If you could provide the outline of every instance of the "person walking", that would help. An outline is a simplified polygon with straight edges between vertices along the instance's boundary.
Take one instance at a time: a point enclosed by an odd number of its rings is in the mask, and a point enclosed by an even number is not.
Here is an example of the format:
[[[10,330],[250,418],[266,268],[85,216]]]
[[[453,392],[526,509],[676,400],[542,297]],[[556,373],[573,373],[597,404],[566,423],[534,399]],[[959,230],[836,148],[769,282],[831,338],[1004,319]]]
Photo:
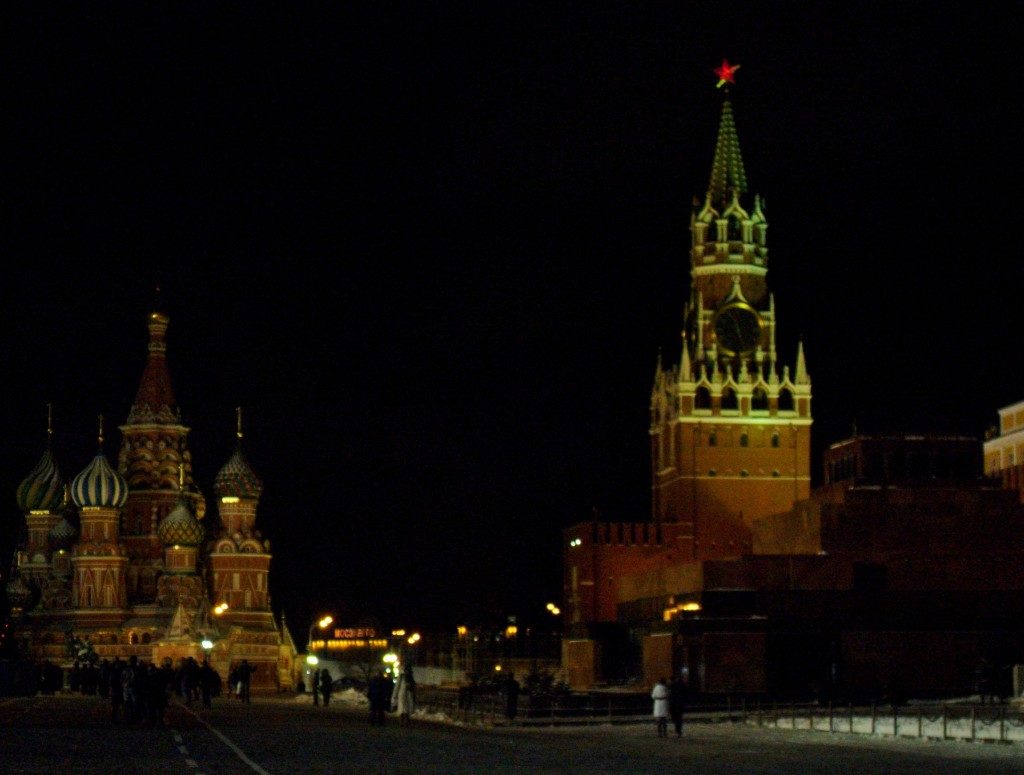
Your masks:
[[[652,690],[651,695],[653,702],[653,716],[656,722],[657,733],[659,737],[667,737],[667,727],[669,712],[669,701],[670,693],[666,679],[662,678],[655,685]]]
[[[138,720],[141,707],[141,698],[138,690],[141,683],[141,669],[136,655],[131,655],[127,665],[122,672],[122,687],[124,703],[125,720],[130,723]]]
[[[314,707],[319,705],[319,672],[315,669],[310,672],[310,683]]]
[[[208,708],[212,707],[212,698],[215,688],[215,684],[220,682],[215,672],[210,664],[208,659],[204,659],[199,671],[199,682],[203,707]]]
[[[669,713],[672,719],[677,736],[681,738],[683,725],[683,715],[685,707],[685,701],[686,685],[681,675],[677,676],[672,682],[669,688]]]
[[[239,697],[245,703],[250,703],[250,694],[251,678],[257,669],[248,663],[247,659],[243,659],[237,669],[238,675],[238,682],[240,689]]]
[[[411,722],[411,714],[414,708],[415,698],[415,681],[411,666],[405,669],[399,676],[393,690],[391,698],[391,708],[398,713],[400,726],[408,726]]]
[[[320,690],[322,697],[324,708],[328,707],[330,702],[332,690],[332,681],[331,676],[328,670],[325,667],[320,673],[319,682],[320,680]]]
[[[390,680],[386,678],[382,672],[378,670],[368,684],[367,690],[370,712],[370,725],[385,726],[385,713],[389,706],[392,689]]]
[[[518,698],[521,688],[513,673],[509,675],[506,687],[506,714],[507,718],[510,723],[514,722],[517,714],[518,704]]]
[[[118,724],[121,720],[124,701],[123,676],[125,666],[119,657],[115,657],[114,661],[109,665],[107,682],[109,695],[111,703],[111,719],[114,724]]]

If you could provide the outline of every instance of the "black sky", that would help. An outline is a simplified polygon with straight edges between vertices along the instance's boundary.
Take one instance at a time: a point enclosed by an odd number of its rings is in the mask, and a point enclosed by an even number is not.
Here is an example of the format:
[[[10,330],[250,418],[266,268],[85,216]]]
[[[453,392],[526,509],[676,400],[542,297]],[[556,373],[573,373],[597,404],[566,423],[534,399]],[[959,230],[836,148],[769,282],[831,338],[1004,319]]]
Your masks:
[[[980,435],[1003,406],[1023,398],[1021,317],[1021,4],[704,3],[679,3],[254,5],[11,4],[2,13],[4,275],[0,324],[5,438],[0,491],[9,493],[6,525],[19,520],[13,492],[44,450],[47,400],[55,404],[56,445],[66,476],[77,474],[94,453],[97,414],[123,423],[139,383],[154,285],[171,320],[168,363],[204,492],[233,447],[234,406],[245,407],[247,457],[266,483],[257,519],[273,543],[272,595],[300,638],[315,610],[423,628],[517,616],[532,622],[560,592],[560,530],[598,510],[605,519],[645,519],[649,512],[647,405],[657,353],[676,360],[687,286],[690,202],[707,187],[720,103],[712,72],[724,56],[741,65],[732,99],[750,187],[765,197],[781,353],[791,362],[801,335],[814,385],[815,477],[822,448],[851,430],[947,430]]]

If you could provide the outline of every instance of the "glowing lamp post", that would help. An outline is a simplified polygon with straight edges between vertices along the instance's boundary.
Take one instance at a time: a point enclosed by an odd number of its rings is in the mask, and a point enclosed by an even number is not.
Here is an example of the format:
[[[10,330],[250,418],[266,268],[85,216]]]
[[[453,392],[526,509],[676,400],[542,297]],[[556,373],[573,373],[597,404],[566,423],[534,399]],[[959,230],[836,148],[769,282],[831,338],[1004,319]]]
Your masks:
[[[312,652],[313,631],[314,627],[318,627],[320,630],[324,630],[334,621],[332,615],[324,615],[317,621],[311,623],[309,629],[307,643],[307,651]]]

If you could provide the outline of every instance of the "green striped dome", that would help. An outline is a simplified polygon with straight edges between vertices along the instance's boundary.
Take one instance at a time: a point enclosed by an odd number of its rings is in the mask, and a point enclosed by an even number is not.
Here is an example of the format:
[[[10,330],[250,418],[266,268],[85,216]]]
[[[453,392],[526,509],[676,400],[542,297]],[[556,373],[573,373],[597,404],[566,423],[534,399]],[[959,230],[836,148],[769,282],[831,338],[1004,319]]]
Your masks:
[[[17,503],[22,512],[37,511],[54,511],[61,505],[64,485],[63,479],[50,447],[47,447],[39,462],[17,489]]]

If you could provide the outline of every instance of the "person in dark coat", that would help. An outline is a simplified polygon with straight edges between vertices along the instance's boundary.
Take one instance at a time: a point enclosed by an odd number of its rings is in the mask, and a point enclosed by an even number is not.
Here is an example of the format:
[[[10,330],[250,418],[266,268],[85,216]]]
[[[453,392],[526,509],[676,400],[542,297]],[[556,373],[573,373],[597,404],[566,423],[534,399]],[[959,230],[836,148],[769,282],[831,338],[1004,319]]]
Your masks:
[[[100,664],[99,671],[99,683],[98,685],[100,697],[106,700],[109,696],[110,676],[110,663],[108,659],[103,659]]]
[[[674,725],[677,737],[681,736],[683,725],[683,715],[685,708],[685,698],[686,686],[682,676],[677,676],[672,682],[669,688],[669,713]]]
[[[240,699],[246,703],[250,703],[250,692],[251,678],[256,668],[248,663],[247,659],[243,659],[237,668],[238,682],[241,688]]]
[[[318,671],[314,669],[310,674],[310,683],[314,707],[315,706],[319,705],[320,676]]]
[[[518,698],[521,688],[519,683],[515,678],[514,674],[510,674],[506,686],[506,713],[507,719],[512,723],[516,717],[518,706]]]
[[[320,685],[320,689],[323,701],[323,704],[326,708],[330,702],[332,690],[332,680],[329,671],[325,668],[320,673],[319,679]]]
[[[215,691],[216,685],[219,684],[219,679],[210,664],[208,659],[204,659],[203,663],[199,671],[199,681],[203,708],[210,708],[212,705],[211,699]]]
[[[381,671],[377,671],[369,683],[367,690],[367,695],[369,702],[371,725],[383,726],[385,722],[385,715],[390,703],[393,688],[392,683]]]
[[[109,666],[108,673],[108,690],[111,703],[111,721],[116,724],[121,720],[124,700],[123,677],[125,666],[118,656],[114,660]]]

